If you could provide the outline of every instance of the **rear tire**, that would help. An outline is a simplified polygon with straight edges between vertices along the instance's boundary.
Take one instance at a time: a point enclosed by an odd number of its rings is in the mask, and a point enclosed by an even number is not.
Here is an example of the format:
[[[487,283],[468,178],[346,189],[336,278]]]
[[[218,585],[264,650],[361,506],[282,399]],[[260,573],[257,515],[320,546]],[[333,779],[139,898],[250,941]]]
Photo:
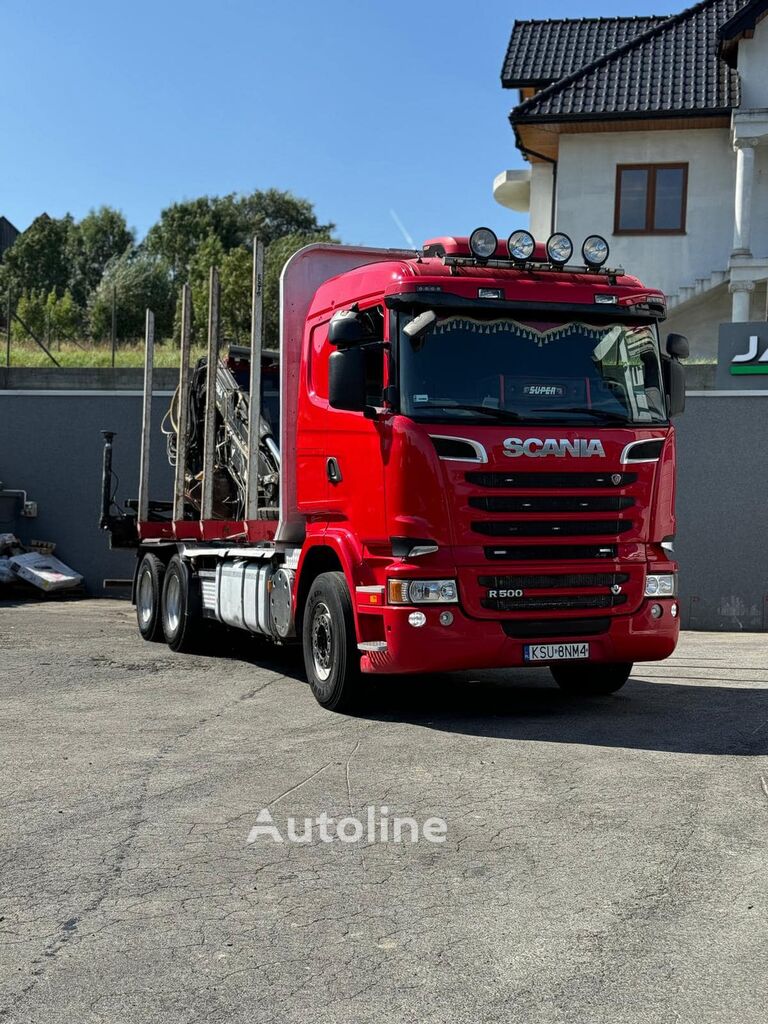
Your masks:
[[[202,604],[199,587],[189,568],[178,555],[174,555],[166,569],[163,587],[161,617],[163,633],[167,644],[175,652],[188,653],[202,649],[205,626],[202,615]]]
[[[154,554],[146,553],[139,564],[136,577],[135,598],[138,628],[143,640],[151,642],[162,641],[161,605],[165,568],[164,563]]]
[[[352,710],[359,703],[361,677],[351,598],[343,572],[322,573],[312,582],[304,610],[302,634],[304,660],[307,677],[316,700],[324,707],[338,712]]]
[[[634,663],[588,664],[578,664],[550,665],[550,671],[555,681],[564,692],[576,695],[603,695],[615,692],[623,686],[630,676]]]

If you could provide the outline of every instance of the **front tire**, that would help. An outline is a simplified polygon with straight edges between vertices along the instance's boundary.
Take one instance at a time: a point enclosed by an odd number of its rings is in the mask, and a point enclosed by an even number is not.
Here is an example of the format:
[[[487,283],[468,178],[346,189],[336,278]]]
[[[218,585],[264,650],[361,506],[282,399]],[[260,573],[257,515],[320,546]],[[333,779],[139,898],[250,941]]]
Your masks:
[[[575,695],[605,695],[618,691],[626,682],[630,676],[634,663],[586,664],[576,664],[550,665],[550,671],[555,681],[564,692]]]
[[[199,650],[202,645],[202,632],[205,626],[202,615],[202,604],[198,585],[189,568],[178,555],[174,555],[167,567],[164,580],[162,598],[162,630],[167,644],[175,652],[187,653]]]
[[[302,636],[304,660],[307,677],[316,700],[324,707],[336,711],[350,710],[358,703],[361,679],[352,605],[349,591],[343,572],[327,572],[318,576],[312,583],[304,610]]]
[[[143,556],[138,568],[136,578],[135,597],[137,621],[140,634],[145,641],[154,642],[162,641],[163,635],[161,617],[161,606],[165,567],[163,563],[155,554],[148,553]]]

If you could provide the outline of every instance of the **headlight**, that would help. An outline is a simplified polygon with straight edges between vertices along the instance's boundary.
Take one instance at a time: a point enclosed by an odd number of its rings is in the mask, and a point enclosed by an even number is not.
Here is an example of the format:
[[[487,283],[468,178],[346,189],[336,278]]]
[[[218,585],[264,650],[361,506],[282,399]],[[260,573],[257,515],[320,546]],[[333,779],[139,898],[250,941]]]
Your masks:
[[[675,573],[670,574],[655,574],[646,576],[645,591],[645,597],[675,597],[677,593],[677,578]]]
[[[498,241],[497,237],[493,231],[485,227],[481,227],[474,230],[469,239],[469,246],[473,255],[481,259],[490,259],[495,253],[498,245]]]
[[[603,265],[608,258],[609,252],[608,244],[602,236],[596,235],[591,235],[586,238],[582,247],[582,253],[585,263],[592,267],[598,267]]]
[[[573,244],[570,238],[565,234],[560,232],[556,232],[550,236],[546,244],[546,248],[549,259],[552,263],[559,265],[564,265],[570,260],[573,253]]]
[[[517,230],[510,234],[507,240],[507,247],[509,256],[514,260],[522,262],[530,259],[535,249],[535,241],[531,233],[525,230]]]
[[[401,605],[436,603],[454,603],[458,601],[457,585],[455,580],[448,579],[436,580],[422,580],[388,579],[388,604]]]

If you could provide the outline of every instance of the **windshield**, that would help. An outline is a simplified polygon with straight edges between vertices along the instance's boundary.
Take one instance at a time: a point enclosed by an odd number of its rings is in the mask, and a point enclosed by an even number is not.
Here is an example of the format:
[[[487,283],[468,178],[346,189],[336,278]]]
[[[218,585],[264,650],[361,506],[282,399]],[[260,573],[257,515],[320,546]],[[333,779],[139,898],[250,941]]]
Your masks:
[[[411,314],[400,318],[399,366],[401,413],[417,420],[440,421],[584,423],[663,423],[667,421],[661,374],[657,333],[654,325],[571,322],[552,323],[509,319],[477,319],[463,315],[441,317],[427,332],[411,339],[401,330],[412,318]]]

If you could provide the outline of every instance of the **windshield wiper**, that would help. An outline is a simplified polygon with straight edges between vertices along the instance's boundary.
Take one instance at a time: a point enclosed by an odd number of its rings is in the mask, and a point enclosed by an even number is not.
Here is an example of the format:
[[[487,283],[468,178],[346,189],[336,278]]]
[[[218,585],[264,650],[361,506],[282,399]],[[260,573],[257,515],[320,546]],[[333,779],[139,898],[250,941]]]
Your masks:
[[[478,413],[490,416],[496,419],[508,422],[517,421],[522,418],[520,413],[510,410],[501,408],[478,405],[462,404],[454,406],[446,406],[442,408],[455,408],[459,410]]]
[[[611,422],[620,423],[624,425],[634,425],[632,421],[625,415],[608,410],[584,408],[582,407],[538,407],[530,411],[536,412],[565,413],[581,414],[585,416],[589,416]]]

